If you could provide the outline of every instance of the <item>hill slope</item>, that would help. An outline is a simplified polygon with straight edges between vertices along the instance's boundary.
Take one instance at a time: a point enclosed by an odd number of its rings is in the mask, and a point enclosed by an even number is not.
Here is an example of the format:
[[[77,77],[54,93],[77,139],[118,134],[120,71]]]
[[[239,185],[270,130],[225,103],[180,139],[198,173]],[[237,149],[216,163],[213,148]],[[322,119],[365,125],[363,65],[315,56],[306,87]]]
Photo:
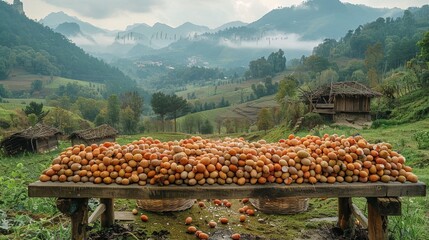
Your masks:
[[[64,77],[95,82],[106,83],[109,92],[115,92],[135,88],[135,83],[120,71],[97,59],[89,55],[72,43],[62,35],[54,32],[49,28],[30,20],[24,16],[19,14],[6,3],[0,0],[0,16],[2,16],[2,21],[0,21],[0,53],[0,63],[6,63],[6,67],[0,67],[0,77],[6,78],[13,67],[22,67],[32,73],[47,75],[58,75]]]

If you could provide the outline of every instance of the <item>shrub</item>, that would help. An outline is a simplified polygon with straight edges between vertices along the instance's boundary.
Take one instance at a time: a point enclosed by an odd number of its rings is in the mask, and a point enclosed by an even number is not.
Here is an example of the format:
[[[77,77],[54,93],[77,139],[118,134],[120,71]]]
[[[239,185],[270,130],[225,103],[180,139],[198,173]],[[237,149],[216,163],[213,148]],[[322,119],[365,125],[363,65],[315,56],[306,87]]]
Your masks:
[[[324,120],[319,114],[315,113],[307,113],[306,115],[305,113],[303,120],[302,119],[301,129],[304,129],[309,130],[315,127],[324,123]]]
[[[417,131],[413,136],[413,137],[417,142],[419,150],[420,149],[429,149],[429,131]]]

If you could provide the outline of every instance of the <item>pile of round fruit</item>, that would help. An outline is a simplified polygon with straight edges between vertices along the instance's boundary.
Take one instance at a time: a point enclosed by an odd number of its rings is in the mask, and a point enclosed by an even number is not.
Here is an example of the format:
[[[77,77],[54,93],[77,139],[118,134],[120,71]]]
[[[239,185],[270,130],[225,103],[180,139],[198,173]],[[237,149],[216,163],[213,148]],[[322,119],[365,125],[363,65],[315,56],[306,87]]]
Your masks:
[[[98,145],[94,144],[90,146],[78,145],[68,148],[52,161],[52,165],[41,174],[40,181],[78,182],[88,182],[109,184],[114,183],[125,185],[132,184],[144,185],[149,184],[167,185],[172,184],[202,185],[207,184],[234,184],[243,185],[247,183],[254,184],[276,183],[293,184],[325,182],[329,183],[342,182],[387,182],[394,181],[403,182],[407,181],[415,183],[419,180],[416,175],[412,173],[412,168],[405,165],[405,158],[394,150],[389,143],[381,143],[373,144],[369,143],[361,136],[349,137],[325,134],[323,137],[313,136],[300,137],[292,135],[275,143],[268,143],[262,139],[256,142],[249,142],[241,138],[226,138],[222,140],[214,140],[195,137],[178,141],[163,142],[149,138],[142,138],[129,144],[124,145],[108,142]]]

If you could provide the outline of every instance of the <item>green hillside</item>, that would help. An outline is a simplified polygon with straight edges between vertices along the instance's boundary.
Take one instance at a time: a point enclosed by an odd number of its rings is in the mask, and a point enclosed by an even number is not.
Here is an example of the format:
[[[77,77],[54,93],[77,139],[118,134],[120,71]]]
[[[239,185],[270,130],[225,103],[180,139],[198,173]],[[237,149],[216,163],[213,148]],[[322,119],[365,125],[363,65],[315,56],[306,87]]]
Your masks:
[[[130,79],[117,69],[112,67],[100,60],[91,56],[78,47],[61,34],[53,32],[51,29],[31,20],[15,11],[11,6],[0,0],[0,16],[2,16],[0,23],[0,79],[8,79],[12,71],[16,68],[22,68],[33,74],[61,76],[61,77],[101,83],[105,83],[107,87],[107,92],[120,92],[129,89],[135,89],[135,82]]]

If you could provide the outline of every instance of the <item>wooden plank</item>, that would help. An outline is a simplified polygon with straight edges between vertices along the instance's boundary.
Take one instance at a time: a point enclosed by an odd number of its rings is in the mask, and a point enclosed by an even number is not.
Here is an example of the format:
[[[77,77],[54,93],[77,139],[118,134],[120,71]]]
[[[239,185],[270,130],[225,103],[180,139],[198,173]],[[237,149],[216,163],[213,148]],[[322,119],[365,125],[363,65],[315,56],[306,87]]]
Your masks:
[[[317,108],[312,111],[316,113],[329,114],[334,114],[335,112],[334,110],[330,109],[317,109]]]
[[[105,204],[100,203],[97,207],[88,219],[88,224],[90,224],[96,221],[106,209],[106,208]]]
[[[371,202],[375,206],[376,206],[379,212],[382,216],[400,216],[401,214],[401,201],[396,197],[385,197],[381,198],[368,198],[368,202]]]
[[[334,104],[324,104],[318,103],[317,105],[316,103],[316,108],[328,108],[333,109],[334,108]]]
[[[135,221],[137,217],[130,211],[116,211],[114,212],[115,220],[124,221]]]
[[[387,240],[388,238],[388,217],[386,216],[382,216],[379,211],[379,210],[375,204],[372,204],[377,201],[375,200],[368,200],[368,236],[369,240]]]
[[[367,218],[355,204],[352,204],[352,208],[351,209],[353,214],[363,228],[366,229],[368,228],[368,220]]]
[[[101,226],[104,227],[109,227],[113,225],[114,221],[114,206],[113,202],[114,202],[112,198],[102,198],[101,197],[100,202],[106,206],[106,210],[102,213],[101,218]]]
[[[169,199],[182,198],[186,199],[197,198],[203,199],[216,198],[234,199],[246,197],[259,198],[294,197],[371,197],[426,196],[426,186],[423,182],[415,183],[402,183],[396,182],[384,183],[380,182],[374,183],[338,183],[330,184],[326,183],[308,184],[293,184],[289,185],[279,184],[249,185],[239,186],[235,184],[221,185],[216,184],[212,185],[200,185],[196,186],[176,185],[160,186],[154,185],[140,186],[135,184],[129,185],[81,183],[65,182],[67,183],[53,182],[42,182],[38,181],[28,185],[28,193],[30,197],[52,197],[75,198],[117,198],[140,199]]]

